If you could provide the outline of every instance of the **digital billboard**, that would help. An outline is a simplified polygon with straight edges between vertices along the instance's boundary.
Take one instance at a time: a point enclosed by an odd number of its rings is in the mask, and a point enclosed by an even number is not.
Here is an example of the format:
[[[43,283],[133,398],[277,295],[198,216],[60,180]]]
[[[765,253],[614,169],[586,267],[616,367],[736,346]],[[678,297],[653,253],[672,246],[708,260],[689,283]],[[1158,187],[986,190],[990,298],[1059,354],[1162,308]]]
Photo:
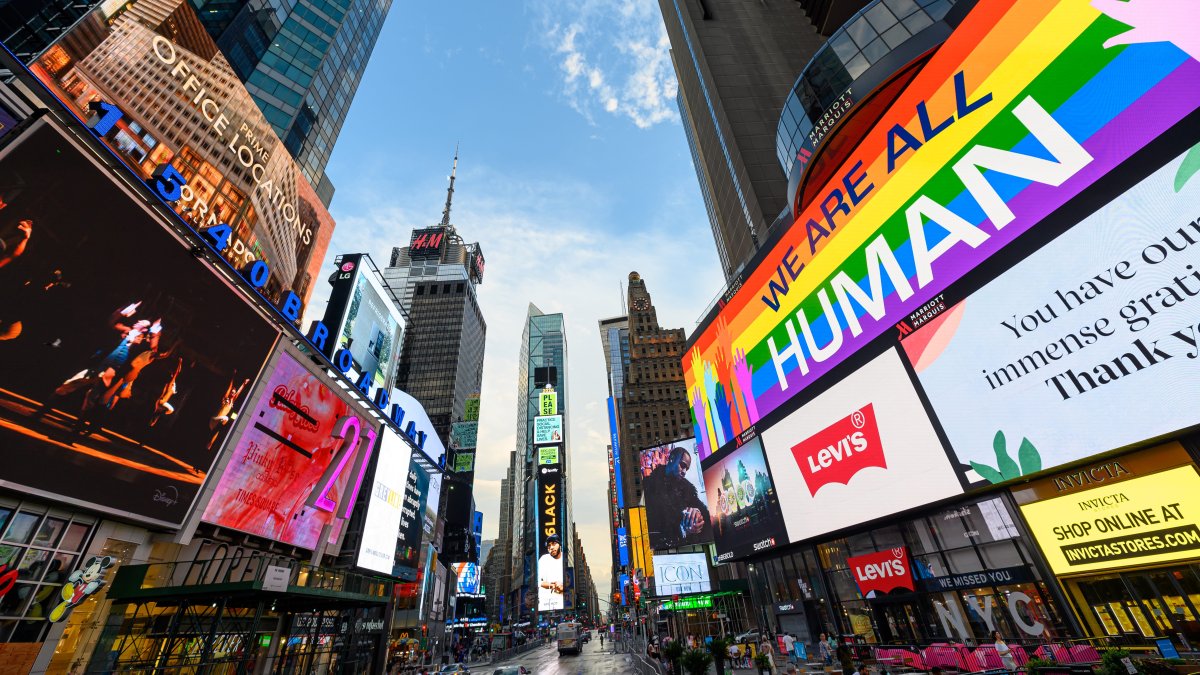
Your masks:
[[[1200,548],[1200,475],[1189,465],[1123,481],[1021,506],[1021,510],[1051,569],[1058,575],[1073,574],[1142,565],[1158,564],[1195,558]]]
[[[247,384],[260,374],[279,332],[190,251],[130,189],[43,116],[9,138],[0,153],[0,371],[0,459],[5,467],[0,483],[8,488],[166,525],[182,523],[248,394]]]
[[[428,474],[428,487],[426,495],[423,524],[424,535],[431,536],[435,533],[440,505],[443,477],[438,471],[433,471]]]
[[[660,553],[655,555],[653,562],[655,592],[657,596],[665,596],[707,593],[712,590],[706,553],[664,554]]]
[[[280,350],[266,376],[260,380],[247,413],[241,417],[218,483],[201,518],[208,523],[308,549],[316,549],[323,528],[329,525],[328,543],[336,544],[362,486],[363,477],[379,432],[375,421],[363,418],[333,387],[302,364],[286,350]]]
[[[563,484],[560,465],[537,467],[537,496],[538,558],[536,567],[537,581],[537,611],[551,611],[564,609],[565,572],[565,545],[561,537],[565,530],[561,520],[563,512],[562,499]]]
[[[456,586],[456,591],[458,595],[476,595],[480,594],[481,580],[479,564],[468,562],[451,563],[451,568],[455,572],[457,581]]]
[[[775,488],[768,469],[761,439],[755,438],[726,455],[708,464],[703,471],[708,503],[714,506],[712,528],[719,561],[731,560],[786,544],[788,539]]]
[[[891,348],[762,433],[762,437],[788,533],[795,542],[961,493],[963,488],[955,468],[937,436],[896,350]]]
[[[658,550],[712,542],[712,522],[693,438],[648,448],[641,452],[640,465],[651,547]]]
[[[333,286],[323,322],[336,339],[326,340],[326,356],[331,357],[340,349],[348,349],[353,357],[356,372],[369,374],[371,386],[390,389],[394,381],[402,344],[402,331],[406,322],[397,305],[379,279],[378,274],[367,262],[369,258],[364,254],[346,254],[335,257],[335,271],[332,277]]]
[[[402,528],[402,518],[406,507],[410,512],[414,509],[411,504],[406,504],[406,487],[412,452],[411,447],[387,426],[380,429],[378,456],[374,478],[368,498],[366,515],[358,551],[357,566],[385,574],[392,574],[395,566],[398,537]]]
[[[429,493],[430,481],[429,475],[414,456],[407,467],[407,476],[397,536],[395,559],[392,574],[408,581],[414,581],[418,561],[425,517],[426,501]]]
[[[478,421],[464,421],[462,422],[453,422],[451,425],[450,437],[449,438],[451,449],[473,449],[477,448]]]
[[[681,363],[697,423],[702,456],[724,446],[967,273],[1026,232],[1198,108],[1200,104],[1200,63],[1186,50],[1198,51],[1182,27],[1195,23],[1182,4],[1146,17],[1139,3],[1104,2],[1109,17],[1087,1],[1012,0],[977,4],[849,153],[846,160],[810,203],[803,204],[796,221],[766,245],[729,299],[721,301],[690,341]],[[1154,41],[1122,36],[1142,21],[1163,27]]]
[[[858,587],[861,594],[865,597],[870,598],[899,589],[914,590],[913,567],[907,549],[903,546],[847,558],[847,564]]]
[[[540,444],[561,443],[563,439],[563,419],[561,415],[552,415],[550,416],[536,416],[534,419],[534,445]]]
[[[1200,292],[1200,232],[1195,205],[1200,202],[1200,178],[1190,176],[1186,155],[1180,155],[964,300],[929,321],[901,342],[958,458],[986,482],[997,483],[1200,424],[1200,362],[1197,358],[1196,312],[1191,299]]]
[[[269,265],[271,275],[262,292],[273,301],[287,289],[308,301],[335,226],[327,210],[226,59],[208,35],[190,3],[180,0],[136,0],[126,3],[100,3],[29,67],[63,103],[83,119],[93,115],[91,104],[115,105],[124,115],[102,133],[102,139],[141,179],[149,179],[164,165],[185,184],[171,206],[198,231],[226,223],[233,230],[223,254],[237,269],[260,259]]]

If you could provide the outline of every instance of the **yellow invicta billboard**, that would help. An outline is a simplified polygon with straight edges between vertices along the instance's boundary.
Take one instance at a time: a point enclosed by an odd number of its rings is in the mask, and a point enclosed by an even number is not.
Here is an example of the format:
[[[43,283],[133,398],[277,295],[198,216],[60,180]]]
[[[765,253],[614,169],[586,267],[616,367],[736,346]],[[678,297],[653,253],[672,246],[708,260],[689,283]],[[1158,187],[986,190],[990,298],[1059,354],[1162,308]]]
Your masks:
[[[1022,512],[1054,572],[1061,575],[1169,562],[1200,557],[1200,476],[1192,466],[1184,466],[1147,476],[1022,506]]]

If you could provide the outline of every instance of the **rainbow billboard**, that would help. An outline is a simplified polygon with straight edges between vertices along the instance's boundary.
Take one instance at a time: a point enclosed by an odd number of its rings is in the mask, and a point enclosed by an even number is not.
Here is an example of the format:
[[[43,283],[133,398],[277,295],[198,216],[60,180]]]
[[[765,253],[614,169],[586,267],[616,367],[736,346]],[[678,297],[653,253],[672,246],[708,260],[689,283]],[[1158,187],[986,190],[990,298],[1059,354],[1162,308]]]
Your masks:
[[[724,446],[962,276],[1019,237],[1200,106],[1200,41],[1194,28],[1200,20],[1200,3],[1170,3],[1160,6],[1116,0],[981,0],[872,128],[790,228],[771,247],[735,293],[692,338],[683,362],[701,458]]]

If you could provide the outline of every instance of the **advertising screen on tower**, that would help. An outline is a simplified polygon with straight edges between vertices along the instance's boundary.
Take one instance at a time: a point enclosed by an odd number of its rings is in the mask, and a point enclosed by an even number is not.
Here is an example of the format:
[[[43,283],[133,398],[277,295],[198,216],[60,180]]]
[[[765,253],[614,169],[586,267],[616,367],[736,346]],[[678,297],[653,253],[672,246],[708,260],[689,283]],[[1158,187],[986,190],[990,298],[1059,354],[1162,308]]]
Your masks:
[[[692,339],[681,363],[700,434],[701,455],[710,454],[788,402],[856,351],[879,336],[1093,185],[1200,107],[1200,50],[1189,32],[1197,19],[1195,6],[1185,2],[1157,8],[1140,3],[1024,0],[980,1],[860,140],[792,225],[761,250],[735,293],[720,303]]]
[[[0,482],[6,489],[52,496],[68,503],[168,526],[182,523],[246,398],[248,386],[264,365],[279,334],[234,289],[189,252],[189,248],[144,205],[144,195],[137,195],[45,116],[7,138],[0,155],[0,456],[4,466]]]
[[[562,535],[565,530],[561,520],[563,511],[562,498],[562,484],[561,465],[543,466],[537,468],[537,498],[538,556],[536,568],[537,582],[537,611],[564,610],[565,570],[565,544],[562,540]]]
[[[713,505],[712,526],[719,561],[725,561],[773,548],[787,543],[787,534],[780,510],[778,497],[768,469],[761,439],[756,438],[718,460],[710,463],[703,471],[708,503]]]
[[[325,355],[331,357],[340,349],[348,349],[353,356],[355,371],[369,373],[372,386],[390,389],[394,381],[402,343],[402,331],[406,322],[398,307],[363,254],[347,254],[336,257],[331,294],[323,320],[333,339],[326,340]]]
[[[706,553],[660,554],[654,556],[654,586],[657,597],[711,592],[712,588],[709,573]]]
[[[418,562],[424,522],[426,503],[430,485],[429,475],[414,457],[408,465],[403,503],[401,509],[396,545],[396,554],[392,574],[408,581],[414,580]]]
[[[385,574],[392,574],[395,566],[397,545],[405,509],[412,511],[413,507],[406,503],[406,487],[412,452],[411,447],[387,426],[380,429],[379,449],[374,479],[367,500],[367,511],[359,546],[357,566]]]
[[[476,563],[466,562],[451,563],[452,570],[456,573],[456,591],[458,595],[476,595],[480,594],[481,580],[479,567]]]
[[[409,254],[412,259],[435,257],[440,256],[445,240],[446,228],[439,227],[412,231],[409,247]]]
[[[1197,349],[1197,311],[1200,305],[1200,225],[1196,219],[1200,193],[1194,151],[1178,156],[1094,212],[1077,225],[905,338],[902,344],[958,458],[986,482],[998,483],[1200,424],[1200,361]]]
[[[538,416],[534,418],[534,444],[540,444],[561,443],[563,439],[563,419],[561,415],[552,415],[550,416]]]
[[[937,436],[896,350],[890,349],[761,434],[790,540],[798,541],[959,494],[963,488],[954,467]]]
[[[712,524],[694,439],[688,439],[650,448],[641,451],[640,465],[651,547],[659,550],[712,542]]]
[[[103,2],[96,7],[31,65],[32,72],[79,117],[89,118],[91,104],[115,105],[124,115],[101,135],[110,148],[143,180],[165,169],[173,182],[184,183],[172,205],[197,231],[226,223],[233,231],[223,255],[237,268],[260,259],[268,264],[272,275],[262,292],[273,300],[287,289],[308,301],[335,226],[327,210],[226,59],[209,36],[191,4],[185,0],[138,0],[122,3]]]
[[[224,469],[202,517],[212,524],[308,549],[317,547],[323,526],[330,525],[328,543],[336,544],[364,483],[363,479],[379,433],[375,421],[363,418],[331,385],[300,363],[288,350],[278,351],[268,375],[260,380],[246,414],[241,417]]]

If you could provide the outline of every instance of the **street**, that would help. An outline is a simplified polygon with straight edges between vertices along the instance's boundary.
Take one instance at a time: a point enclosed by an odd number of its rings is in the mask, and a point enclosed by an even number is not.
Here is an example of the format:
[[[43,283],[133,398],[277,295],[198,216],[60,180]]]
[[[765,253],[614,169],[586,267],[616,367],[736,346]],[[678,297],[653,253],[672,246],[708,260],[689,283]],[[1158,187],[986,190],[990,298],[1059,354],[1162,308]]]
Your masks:
[[[512,659],[489,665],[472,666],[472,673],[488,675],[502,666],[523,665],[536,675],[628,675],[639,672],[633,655],[626,653],[612,653],[612,644],[607,641],[602,649],[598,640],[593,640],[583,646],[581,655],[564,655],[560,657],[554,643],[531,651]]]

